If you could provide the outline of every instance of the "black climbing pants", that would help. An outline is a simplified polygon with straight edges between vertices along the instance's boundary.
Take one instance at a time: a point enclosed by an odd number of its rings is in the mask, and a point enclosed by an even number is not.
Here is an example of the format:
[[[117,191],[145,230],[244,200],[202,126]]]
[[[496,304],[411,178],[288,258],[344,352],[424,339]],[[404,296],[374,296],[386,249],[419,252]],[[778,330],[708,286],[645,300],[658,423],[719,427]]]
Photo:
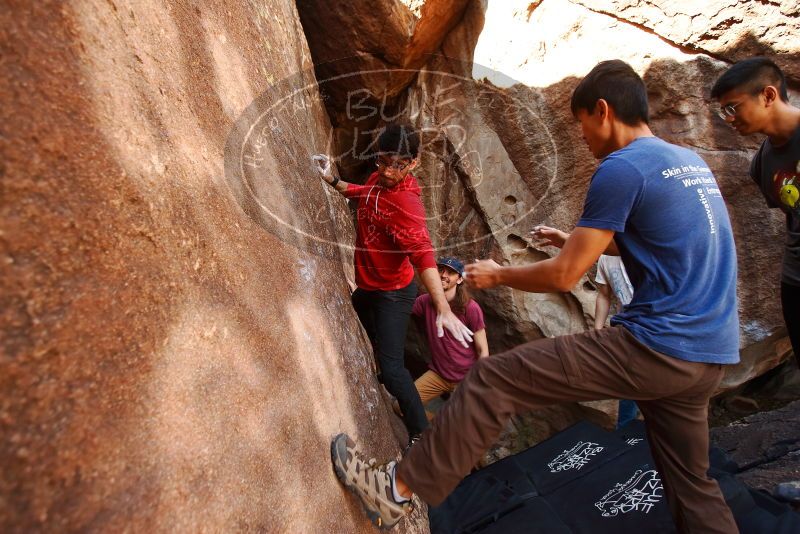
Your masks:
[[[407,329],[414,301],[417,295],[417,285],[413,280],[407,287],[391,291],[369,291],[357,288],[352,296],[353,306],[373,345],[380,369],[380,380],[396,399],[403,414],[403,419],[410,436],[418,435],[429,426],[423,406],[413,380],[404,363],[404,352]]]
[[[784,320],[786,325],[797,365],[800,367],[800,287],[781,282],[781,300]]]

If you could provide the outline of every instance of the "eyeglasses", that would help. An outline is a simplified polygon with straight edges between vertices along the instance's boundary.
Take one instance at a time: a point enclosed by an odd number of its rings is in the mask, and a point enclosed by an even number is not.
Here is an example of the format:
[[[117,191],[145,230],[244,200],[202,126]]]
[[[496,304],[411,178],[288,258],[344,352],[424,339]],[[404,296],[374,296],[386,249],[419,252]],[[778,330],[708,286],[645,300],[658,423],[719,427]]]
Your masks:
[[[717,112],[719,117],[724,120],[735,117],[737,112],[735,108],[743,102],[739,102],[733,105],[729,104],[721,107]]]
[[[375,163],[376,167],[383,168],[387,167],[391,169],[396,171],[400,171],[404,169],[409,166],[413,162],[405,162],[401,160],[393,162],[388,162],[380,158],[378,158]]]

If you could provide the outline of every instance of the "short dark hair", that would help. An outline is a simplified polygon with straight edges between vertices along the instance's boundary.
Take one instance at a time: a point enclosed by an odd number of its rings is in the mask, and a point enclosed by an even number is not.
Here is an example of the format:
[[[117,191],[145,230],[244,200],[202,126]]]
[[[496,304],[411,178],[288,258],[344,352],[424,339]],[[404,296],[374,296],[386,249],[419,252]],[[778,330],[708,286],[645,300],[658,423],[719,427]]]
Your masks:
[[[391,123],[386,125],[377,140],[378,153],[374,155],[395,155],[399,157],[413,159],[417,157],[419,150],[420,141],[418,132],[411,126],[406,124]]]
[[[630,65],[620,60],[609,60],[598,63],[583,79],[574,90],[571,100],[571,112],[575,117],[580,109],[592,114],[599,99],[603,99],[613,108],[616,115],[623,123],[632,126],[649,122],[648,101],[646,87],[642,79],[633,69]]]
[[[788,103],[789,100],[785,77],[780,68],[770,59],[763,57],[754,57],[737,62],[722,74],[717,80],[711,90],[711,97],[717,100],[725,94],[735,89],[755,95],[761,92],[767,85],[774,85],[778,90],[781,100]]]

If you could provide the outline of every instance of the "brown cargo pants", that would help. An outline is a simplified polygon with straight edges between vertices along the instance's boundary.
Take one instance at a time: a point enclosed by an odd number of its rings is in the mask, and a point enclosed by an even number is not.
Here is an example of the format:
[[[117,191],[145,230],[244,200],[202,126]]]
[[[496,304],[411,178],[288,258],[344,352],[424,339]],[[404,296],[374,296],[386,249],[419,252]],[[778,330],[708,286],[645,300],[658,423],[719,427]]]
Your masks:
[[[670,509],[680,533],[737,533],[738,529],[716,482],[707,476],[709,439],[707,416],[708,400],[723,376],[722,365],[688,362],[652,351],[620,326],[573,335],[532,341],[503,353],[479,360],[418,442],[398,465],[398,476],[419,496],[430,505],[439,505],[470,470],[484,452],[497,438],[511,416],[555,403],[620,398],[636,400],[644,416],[651,450],[661,476]]]

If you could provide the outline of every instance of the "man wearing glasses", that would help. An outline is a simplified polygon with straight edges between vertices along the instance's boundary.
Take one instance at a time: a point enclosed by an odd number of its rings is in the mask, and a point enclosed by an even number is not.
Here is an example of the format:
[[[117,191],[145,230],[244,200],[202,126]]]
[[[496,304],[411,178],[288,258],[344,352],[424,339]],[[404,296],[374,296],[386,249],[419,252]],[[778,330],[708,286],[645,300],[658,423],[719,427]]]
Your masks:
[[[354,261],[357,288],[352,295],[353,305],[376,351],[382,382],[398,402],[411,443],[428,427],[428,420],[411,376],[404,364],[404,348],[407,328],[417,291],[413,273],[416,268],[437,313],[436,320],[437,336],[443,337],[445,328],[458,343],[467,348],[473,334],[453,313],[444,294],[425,220],[425,213],[416,178],[410,174],[418,163],[419,139],[417,132],[408,126],[388,124],[378,138],[377,170],[371,174],[364,185],[349,183],[332,176],[328,162],[320,169],[323,179],[344,196],[357,202],[357,231]]]
[[[787,233],[783,259],[781,283],[781,299],[784,318],[796,360],[800,367],[800,110],[789,102],[785,78],[779,67],[768,58],[756,57],[738,62],[728,69],[716,82],[710,95],[720,103],[719,116],[743,135],[759,133],[767,136],[751,162],[750,175],[761,190],[769,208],[780,208],[785,213]]]

